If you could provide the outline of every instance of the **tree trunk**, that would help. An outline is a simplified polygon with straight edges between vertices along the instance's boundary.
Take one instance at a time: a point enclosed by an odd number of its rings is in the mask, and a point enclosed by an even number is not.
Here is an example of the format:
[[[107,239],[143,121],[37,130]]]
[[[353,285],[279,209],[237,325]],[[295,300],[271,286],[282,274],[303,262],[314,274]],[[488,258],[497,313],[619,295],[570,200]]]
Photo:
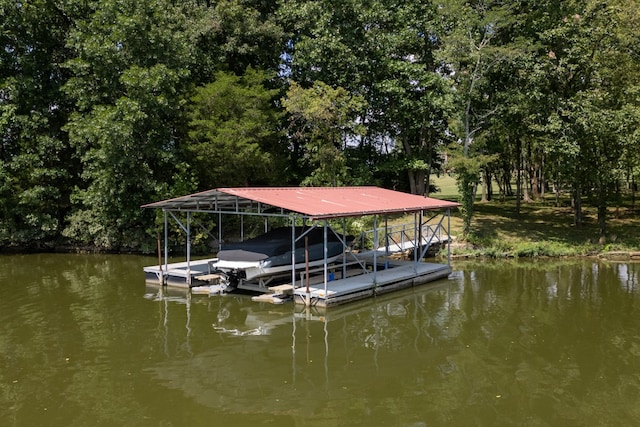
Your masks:
[[[597,201],[597,218],[599,233],[600,240],[598,241],[603,245],[606,241],[606,227],[607,205],[607,201],[609,189],[608,188],[608,183],[604,180],[600,180],[598,184],[597,193],[598,200]]]
[[[488,194],[487,188],[486,173],[483,179],[482,178],[481,187],[481,203],[485,203],[488,202],[487,192]]]
[[[582,221],[581,198],[581,188],[579,183],[575,183],[574,186],[573,197],[572,201],[574,213],[574,225],[577,227],[581,227],[583,223]]]
[[[524,177],[526,178],[524,183],[522,183],[523,202],[527,203],[531,203],[532,199],[530,193],[531,182],[532,182],[530,170],[526,169],[523,170],[526,176]]]
[[[521,143],[519,137],[516,146],[516,159],[517,157],[516,166],[516,215],[520,215],[521,202],[520,198],[521,192]]]
[[[558,165],[557,170],[555,176],[555,206],[558,207],[560,206],[560,195],[561,189],[560,178],[559,167]]]
[[[635,176],[632,176],[631,185],[631,205],[632,209],[635,209],[635,194],[637,185],[635,181]]]
[[[514,193],[513,190],[511,183],[512,174],[512,170],[508,170],[510,171],[505,172],[503,179],[505,192],[505,196],[513,196]]]
[[[539,198],[539,185],[537,173],[538,168],[536,164],[536,160],[532,148],[530,139],[527,143],[527,157],[528,161],[526,167],[527,172],[528,170],[528,180],[530,193],[527,193],[528,198],[527,202],[530,202]]]
[[[541,164],[539,170],[539,177],[541,198],[543,198],[544,200],[547,185],[544,174],[545,164],[545,160],[544,151],[541,155]]]
[[[500,172],[498,172],[496,179],[496,183],[498,187],[499,194],[499,198],[501,202],[504,202],[506,197],[506,189],[503,183]]]
[[[533,181],[533,176],[532,172],[533,168],[532,163],[530,148],[530,143],[527,143],[526,150],[523,150],[521,161],[521,166],[520,168],[525,176],[524,177],[524,181],[521,177],[522,199],[524,203],[531,203],[532,199],[530,193]]]
[[[415,182],[415,193],[411,194],[416,194],[424,196],[426,192],[425,190],[425,186],[426,178],[425,180],[426,172],[423,170],[418,170],[414,172]]]
[[[417,194],[416,191],[416,186],[415,182],[416,182],[415,178],[415,174],[413,170],[408,170],[408,177],[410,188],[411,195],[412,194]]]
[[[425,180],[424,178],[425,184],[425,194],[424,192],[425,197],[429,197],[430,193],[430,181],[431,169],[429,166],[429,170],[425,173]]]
[[[531,196],[533,200],[538,200],[541,196],[541,190],[539,176],[539,168],[532,165],[530,170],[531,180]]]

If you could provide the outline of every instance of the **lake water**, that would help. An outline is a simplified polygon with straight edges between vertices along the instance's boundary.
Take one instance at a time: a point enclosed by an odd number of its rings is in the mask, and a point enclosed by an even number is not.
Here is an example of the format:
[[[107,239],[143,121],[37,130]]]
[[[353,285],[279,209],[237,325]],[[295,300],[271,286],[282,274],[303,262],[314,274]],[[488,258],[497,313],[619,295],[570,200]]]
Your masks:
[[[408,426],[605,426],[640,425],[640,263],[601,263],[596,261],[468,262],[454,264],[452,277],[416,288],[323,311],[307,310],[292,304],[276,305],[254,303],[244,295],[196,296],[145,285],[142,267],[156,262],[152,257],[48,254],[0,256],[0,426]]]

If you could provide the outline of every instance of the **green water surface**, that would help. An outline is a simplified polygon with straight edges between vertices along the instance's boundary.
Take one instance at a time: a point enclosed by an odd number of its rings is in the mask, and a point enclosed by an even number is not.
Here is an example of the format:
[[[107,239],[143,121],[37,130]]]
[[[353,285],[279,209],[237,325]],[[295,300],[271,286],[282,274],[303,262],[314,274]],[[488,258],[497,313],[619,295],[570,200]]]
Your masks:
[[[640,426],[640,264],[585,261],[490,262],[454,264],[452,277],[423,286],[323,311],[253,302],[247,295],[198,296],[145,284],[142,268],[156,260],[136,256],[43,254],[0,256],[0,426],[496,426]]]

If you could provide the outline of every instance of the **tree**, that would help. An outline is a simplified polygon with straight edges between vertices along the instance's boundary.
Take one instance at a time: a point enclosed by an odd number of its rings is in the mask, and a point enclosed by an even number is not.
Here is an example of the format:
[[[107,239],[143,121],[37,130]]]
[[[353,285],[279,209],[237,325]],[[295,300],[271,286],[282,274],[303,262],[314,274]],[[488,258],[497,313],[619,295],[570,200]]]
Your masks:
[[[435,12],[438,6],[424,2],[376,0],[364,3],[352,0],[337,3],[329,1],[310,2],[301,0],[288,0],[283,3],[282,14],[287,13],[292,39],[287,51],[291,78],[306,87],[319,80],[333,87],[341,87],[353,95],[361,96],[366,102],[357,120],[367,129],[366,134],[355,140],[361,153],[366,153],[368,157],[353,156],[354,161],[367,164],[371,170],[383,166],[385,157],[375,155],[388,152],[391,145],[395,151],[386,169],[406,174],[410,191],[419,194],[427,194],[429,172],[439,165],[438,153],[447,137],[446,131],[449,112],[452,105],[451,88],[439,71],[441,64],[435,59],[434,51],[440,42],[438,35],[439,21]],[[358,167],[347,158],[346,161],[354,171]]]
[[[494,40],[510,19],[508,7],[499,2],[489,0],[470,3],[463,1],[452,0],[443,4],[441,11],[442,17],[447,23],[448,32],[443,37],[443,47],[439,53],[449,70],[449,76],[455,82],[458,104],[458,116],[454,126],[454,131],[459,139],[458,146],[451,151],[450,166],[457,176],[457,182],[461,200],[461,210],[463,221],[463,236],[470,233],[473,214],[476,188],[481,178],[481,173],[495,157],[483,155],[483,148],[480,144],[482,133],[489,128],[489,119],[497,112],[493,91],[488,76],[492,69],[510,53],[507,46],[494,45]]]
[[[14,2],[2,0],[0,4],[2,27],[0,34],[0,151],[0,244],[39,247],[54,245],[64,225],[64,218],[69,209],[69,190],[78,179],[78,165],[72,157],[63,127],[71,107],[69,100],[60,89],[68,77],[68,73],[61,65],[70,54],[64,43],[70,26],[67,10],[51,2],[44,1]]]
[[[570,9],[553,27],[542,33],[542,41],[549,47],[544,69],[555,102],[547,110],[549,114],[549,131],[555,131],[570,149],[566,151],[573,154],[570,172],[573,190],[574,206],[574,224],[582,225],[581,199],[590,188],[596,189],[593,193],[589,192],[598,208],[598,221],[601,239],[606,237],[606,213],[612,189],[618,178],[614,173],[620,160],[629,130],[624,123],[630,123],[624,118],[629,111],[634,111],[638,101],[633,95],[628,97],[628,88],[637,87],[638,75],[638,59],[632,52],[633,41],[626,35],[630,22],[626,3],[618,2],[610,3],[597,0],[569,2]]]
[[[209,49],[202,57],[203,62],[212,63],[209,71],[214,72],[221,69],[226,71],[230,71],[237,75],[242,75],[248,67],[265,70],[276,73],[281,61],[280,56],[285,46],[285,34],[277,18],[278,2],[259,0],[221,0],[212,3],[208,12],[209,19],[205,21],[206,25],[206,30],[201,39],[203,49]],[[211,74],[202,77],[209,80]]]
[[[73,75],[64,86],[66,93],[74,100],[76,108],[65,128],[83,168],[81,185],[76,187],[72,196],[75,208],[64,235],[78,243],[108,249],[138,247],[144,236],[144,229],[150,223],[152,213],[141,210],[140,205],[157,196],[172,180],[179,160],[177,146],[183,129],[181,108],[195,57],[193,47],[199,35],[197,21],[199,10],[192,2],[176,5],[168,1],[103,1],[91,4],[92,9],[75,22],[67,43],[76,56],[64,64]]]
[[[310,89],[303,89],[299,84],[292,82],[282,103],[290,118],[291,125],[290,130],[291,137],[303,141],[305,159],[310,167],[310,172],[302,182],[303,185],[328,185],[337,186],[349,184],[350,182],[344,155],[345,148],[351,140],[355,139],[362,130],[355,120],[357,113],[363,109],[364,100],[359,97],[353,97],[343,88],[334,89],[322,82],[317,81]]]
[[[273,104],[274,98],[279,91],[266,89],[264,85],[268,80],[269,74],[249,68],[243,76],[220,71],[215,76],[214,82],[198,88],[189,108],[189,132],[190,142],[187,147],[187,151],[197,171],[201,189],[223,186],[240,186],[276,183],[282,179],[282,160],[285,154],[279,143],[280,116]]]

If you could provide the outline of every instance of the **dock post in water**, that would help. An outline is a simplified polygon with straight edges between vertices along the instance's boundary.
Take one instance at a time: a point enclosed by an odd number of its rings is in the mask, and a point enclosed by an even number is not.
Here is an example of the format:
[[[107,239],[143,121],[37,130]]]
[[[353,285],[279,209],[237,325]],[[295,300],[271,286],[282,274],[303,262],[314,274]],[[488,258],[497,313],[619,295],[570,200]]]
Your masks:
[[[164,274],[162,264],[162,254],[161,249],[160,234],[158,231],[157,235],[157,239],[158,257],[158,262],[160,274],[159,277],[159,283],[160,285],[164,285]]]
[[[309,278],[309,264],[308,243],[308,236],[305,236],[305,269],[306,291],[306,297],[305,304],[308,308],[310,305],[310,299]]]

